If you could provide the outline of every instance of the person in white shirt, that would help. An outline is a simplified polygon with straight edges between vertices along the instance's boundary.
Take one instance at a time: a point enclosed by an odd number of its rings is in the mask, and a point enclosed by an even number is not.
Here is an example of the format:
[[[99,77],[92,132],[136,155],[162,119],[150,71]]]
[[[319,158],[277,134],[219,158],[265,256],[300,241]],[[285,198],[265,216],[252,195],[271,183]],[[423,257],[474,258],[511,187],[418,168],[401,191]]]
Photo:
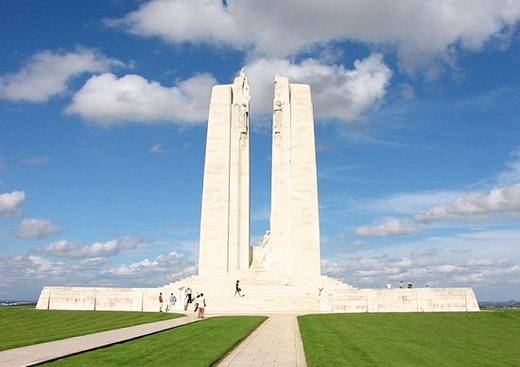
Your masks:
[[[173,310],[175,304],[177,299],[173,293],[171,293],[169,299],[169,303],[167,307],[166,308],[166,312],[170,311],[168,310]]]
[[[202,292],[198,298],[198,318],[204,318],[204,312],[206,305],[205,299],[203,293]]]

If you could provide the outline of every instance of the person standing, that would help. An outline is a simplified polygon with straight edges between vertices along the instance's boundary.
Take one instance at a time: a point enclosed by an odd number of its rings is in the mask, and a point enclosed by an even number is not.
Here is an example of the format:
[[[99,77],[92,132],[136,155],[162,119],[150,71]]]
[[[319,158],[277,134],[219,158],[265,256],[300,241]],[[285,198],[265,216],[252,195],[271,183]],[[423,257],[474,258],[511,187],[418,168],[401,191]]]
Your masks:
[[[406,287],[405,286],[405,285],[403,280],[401,280],[400,283],[400,287],[401,289]]]
[[[162,292],[160,292],[159,295],[158,299],[159,303],[159,312],[162,312],[163,302]]]
[[[169,304],[166,309],[166,312],[168,312],[168,310],[173,310],[174,307],[177,300],[177,299],[173,293],[171,293],[169,299]]]
[[[206,305],[205,299],[203,293],[202,292],[198,298],[198,318],[204,318],[204,313]]]

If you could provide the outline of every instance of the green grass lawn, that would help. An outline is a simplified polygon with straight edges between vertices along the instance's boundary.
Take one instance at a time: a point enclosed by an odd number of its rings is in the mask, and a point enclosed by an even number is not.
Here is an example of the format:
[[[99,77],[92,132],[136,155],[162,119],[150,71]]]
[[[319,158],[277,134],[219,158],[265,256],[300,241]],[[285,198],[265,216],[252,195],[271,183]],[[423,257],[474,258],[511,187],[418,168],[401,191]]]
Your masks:
[[[485,311],[478,313],[412,313],[307,315],[298,318],[309,367],[320,366],[386,366],[412,367],[501,366],[520,366],[520,311]]]
[[[193,367],[198,366],[205,367],[210,366],[217,361],[228,351],[248,336],[265,318],[252,316],[230,316],[212,318],[148,336],[97,350],[80,354],[45,364],[45,366],[134,366],[172,366]]]
[[[56,311],[36,310],[30,307],[1,307],[0,312],[0,350],[23,346],[82,335],[139,324],[157,321],[183,316],[178,314],[156,313],[126,312],[92,311]]]

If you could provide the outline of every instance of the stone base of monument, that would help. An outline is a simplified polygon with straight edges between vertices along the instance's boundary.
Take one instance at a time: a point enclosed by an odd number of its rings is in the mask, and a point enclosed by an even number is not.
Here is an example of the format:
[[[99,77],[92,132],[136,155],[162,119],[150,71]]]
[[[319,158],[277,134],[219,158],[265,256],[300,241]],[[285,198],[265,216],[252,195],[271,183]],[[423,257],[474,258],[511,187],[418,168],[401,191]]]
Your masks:
[[[359,289],[327,276],[312,279],[283,277],[262,276],[247,274],[243,276],[210,277],[194,276],[186,278],[159,288],[134,288],[44,287],[37,303],[36,309],[134,311],[159,312],[158,294],[162,292],[164,300],[163,311],[178,312],[185,311],[185,288],[191,288],[194,297],[199,293],[204,293],[207,304],[207,312],[214,313],[249,314],[341,312],[346,313],[379,312],[456,312],[479,311],[478,303],[472,288],[425,288],[403,289]],[[235,295],[235,282],[239,278],[243,296]],[[177,301],[173,307],[169,307],[169,297],[172,292],[176,297]],[[193,311],[193,305],[189,305],[187,311]]]

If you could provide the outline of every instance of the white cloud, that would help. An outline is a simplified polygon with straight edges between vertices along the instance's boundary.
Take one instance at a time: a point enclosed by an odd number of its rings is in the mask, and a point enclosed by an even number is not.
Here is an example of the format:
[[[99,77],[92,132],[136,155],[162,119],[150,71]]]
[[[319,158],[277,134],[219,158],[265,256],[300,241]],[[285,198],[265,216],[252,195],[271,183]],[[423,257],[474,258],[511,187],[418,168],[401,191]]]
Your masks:
[[[190,1],[162,1],[151,1],[141,6],[139,10],[131,13],[121,20],[108,20],[107,24],[116,26],[120,25],[127,26],[129,31],[135,34],[157,36],[172,42],[177,42],[224,43],[233,43],[237,42],[244,44],[243,38],[230,13],[225,10],[221,1],[202,0]]]
[[[74,96],[72,101],[65,111],[69,114],[76,114],[98,126],[107,127],[133,123],[153,124],[160,122],[167,122],[192,125],[205,121],[207,117],[211,87],[217,82],[211,74],[198,74],[171,87],[165,87],[154,81],[149,81],[138,75],[126,75],[120,78],[110,73],[104,73],[90,78]]]
[[[127,277],[134,277],[138,276],[142,279],[148,278],[153,279],[158,277],[162,278],[164,282],[195,274],[196,270],[195,264],[174,250],[166,255],[161,255],[152,260],[147,259],[147,258],[137,262],[115,268],[109,270],[110,273],[118,276]]]
[[[463,191],[424,191],[422,192],[400,193],[381,198],[370,200],[367,202],[361,204],[362,209],[381,212],[405,214],[412,214],[429,209],[433,206],[444,205],[450,203],[458,197],[465,194]]]
[[[59,228],[49,220],[43,219],[31,218],[33,219],[23,219],[16,233],[16,237],[23,239],[39,239],[55,234],[59,232]]]
[[[36,300],[43,286],[96,286],[119,287],[157,287],[195,273],[196,265],[192,260],[176,252],[171,252],[166,255],[162,255],[147,263],[147,259],[134,264],[124,265],[116,268],[112,267],[108,258],[100,257],[80,259],[69,259],[51,260],[41,256],[32,255],[0,256],[0,299],[13,299]],[[132,269],[128,271],[120,270],[125,268]]]
[[[416,234],[420,231],[417,227],[403,220],[397,219],[391,219],[381,224],[372,226],[362,226],[358,227],[356,231],[357,235],[365,237],[374,236],[396,236],[414,234]]]
[[[517,215],[520,211],[520,160],[520,151],[516,150],[511,153],[512,160],[506,161],[506,168],[493,177],[490,181],[495,182],[496,186],[487,192],[453,191],[429,191],[413,193],[401,193],[369,201],[358,205],[360,209],[393,214],[407,214],[413,216],[409,221],[419,224],[431,223],[451,219],[465,219],[475,217],[488,217],[496,213],[506,213]]]
[[[390,220],[380,225],[359,227],[356,232],[361,236],[379,236],[416,234],[419,230],[419,225],[452,219],[464,219],[481,216],[483,217],[497,213],[520,213],[520,184],[494,188],[487,192],[465,192],[447,191],[401,194],[369,202],[366,207],[375,210],[398,213],[410,214],[420,212],[413,215],[410,221],[398,220]],[[443,203],[432,207],[433,203]]]
[[[7,217],[16,216],[20,211],[19,207],[24,201],[26,196],[24,191],[14,191],[11,192],[0,194],[0,217]]]
[[[104,242],[96,242],[89,245],[71,242],[66,240],[62,240],[54,242],[42,248],[42,252],[45,254],[58,257],[83,259],[92,258],[104,258],[116,255],[122,250],[135,249],[138,245],[147,241],[144,237],[130,235],[117,238],[116,239]]]
[[[132,123],[152,124],[169,122],[179,124],[193,125],[206,121],[208,112],[211,87],[218,82],[211,74],[199,74],[169,87],[145,79],[138,75],[126,75],[120,78],[110,73],[92,76],[75,95],[66,110],[67,114],[76,114],[96,125],[106,127]],[[272,109],[273,81],[276,74],[287,76],[294,83],[301,82],[311,84],[316,117],[337,119],[346,122],[361,120],[364,114],[380,102],[383,98],[393,73],[384,62],[381,54],[373,54],[364,59],[355,61],[354,68],[350,70],[341,65],[327,65],[315,59],[308,59],[295,63],[282,59],[263,58],[252,60],[246,65],[247,74],[251,81],[252,115],[269,115]]]
[[[427,0],[411,2],[402,0],[350,0],[338,2],[333,0],[314,1],[310,0],[265,1],[245,0],[228,0],[226,8],[221,0],[154,0],[145,3],[121,19],[108,22],[123,27],[135,35],[159,37],[171,43],[206,43],[229,46],[256,54],[278,57],[293,55],[317,45],[323,45],[334,41],[351,40],[381,47],[392,47],[396,49],[402,67],[409,72],[432,65],[433,60],[443,60],[449,62],[454,49],[478,51],[489,41],[495,39],[506,45],[504,38],[511,37],[509,29],[516,24],[520,16],[520,2],[507,0]]]
[[[453,218],[464,218],[490,214],[500,212],[520,212],[520,184],[498,188],[494,188],[486,193],[470,193],[458,198],[452,204],[444,206],[438,206],[416,215],[414,219],[418,222],[426,223]]]
[[[164,154],[167,152],[163,144],[154,144],[150,149],[150,154],[161,155],[159,154]]]
[[[120,61],[108,58],[95,50],[84,48],[78,48],[77,50],[70,52],[46,50],[36,54],[17,72],[0,76],[0,98],[14,101],[45,102],[54,96],[62,94],[67,88],[72,79],[84,73],[91,73],[104,72],[115,66],[120,66],[125,65]]]
[[[346,122],[360,120],[366,112],[379,103],[383,98],[392,75],[391,71],[384,62],[381,54],[373,54],[362,60],[356,60],[353,69],[349,70],[342,65],[326,65],[315,59],[308,59],[295,63],[282,59],[261,58],[252,61],[246,65],[246,71],[251,81],[252,106],[252,114],[270,114],[272,110],[273,86],[274,76],[278,74],[288,77],[291,82],[310,84],[316,117],[321,118],[334,118]]]
[[[373,287],[382,288],[388,282],[397,287],[400,280],[409,281],[420,288],[426,284],[437,287],[464,286],[475,287],[479,300],[506,300],[520,297],[520,253],[517,249],[520,238],[520,229],[510,230],[473,232],[465,232],[449,236],[426,237],[416,241],[404,243],[394,243],[390,246],[373,246],[366,248],[361,248],[328,258],[322,258],[322,267],[324,273],[340,278],[357,287]]]

